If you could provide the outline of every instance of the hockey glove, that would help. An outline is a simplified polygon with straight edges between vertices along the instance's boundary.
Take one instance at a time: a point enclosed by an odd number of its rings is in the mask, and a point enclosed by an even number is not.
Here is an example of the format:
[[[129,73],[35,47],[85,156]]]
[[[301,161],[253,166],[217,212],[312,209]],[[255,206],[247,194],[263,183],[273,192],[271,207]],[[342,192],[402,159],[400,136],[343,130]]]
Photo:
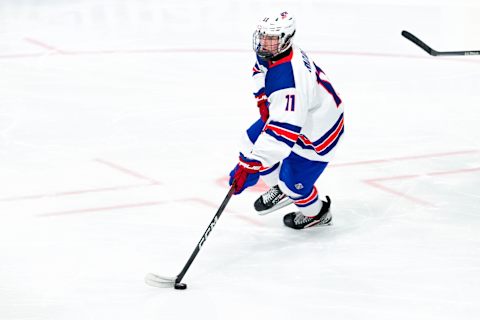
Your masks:
[[[268,110],[269,103],[267,97],[263,92],[262,94],[256,97],[257,105],[259,109],[260,115],[263,122],[266,123],[269,117],[269,108]]]
[[[261,162],[251,159],[246,158],[242,153],[240,153],[239,162],[236,166],[230,173],[230,177],[229,184],[235,183],[235,189],[234,194],[239,194],[245,189],[256,184],[259,179],[259,171],[262,166]]]

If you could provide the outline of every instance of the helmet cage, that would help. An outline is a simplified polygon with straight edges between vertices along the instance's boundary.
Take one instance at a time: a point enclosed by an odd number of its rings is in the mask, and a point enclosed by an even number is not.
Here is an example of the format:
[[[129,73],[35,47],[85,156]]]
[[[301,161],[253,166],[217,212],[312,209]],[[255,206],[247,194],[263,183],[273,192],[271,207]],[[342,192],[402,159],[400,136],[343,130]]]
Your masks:
[[[266,59],[270,59],[284,52],[290,48],[292,44],[292,39],[295,33],[295,31],[291,34],[286,34],[283,32],[279,34],[268,33],[264,30],[262,28],[258,28],[253,35],[253,48],[256,53],[262,58]]]

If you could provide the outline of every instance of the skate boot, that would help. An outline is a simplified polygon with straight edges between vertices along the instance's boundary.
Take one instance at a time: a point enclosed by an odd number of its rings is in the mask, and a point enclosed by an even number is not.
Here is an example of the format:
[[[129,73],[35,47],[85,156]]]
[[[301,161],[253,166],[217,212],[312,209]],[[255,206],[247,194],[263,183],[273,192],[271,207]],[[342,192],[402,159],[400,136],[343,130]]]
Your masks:
[[[331,202],[330,198],[326,195],[327,202],[322,201],[322,207],[319,213],[314,217],[308,217],[304,216],[301,212],[293,212],[288,214],[284,216],[284,224],[288,227],[296,229],[303,229],[315,226],[325,225],[329,225],[332,219],[332,216],[330,210],[330,206]]]
[[[255,201],[254,206],[258,214],[263,215],[274,211],[284,207],[294,202],[284,194],[277,185],[272,187],[268,191],[262,195]]]

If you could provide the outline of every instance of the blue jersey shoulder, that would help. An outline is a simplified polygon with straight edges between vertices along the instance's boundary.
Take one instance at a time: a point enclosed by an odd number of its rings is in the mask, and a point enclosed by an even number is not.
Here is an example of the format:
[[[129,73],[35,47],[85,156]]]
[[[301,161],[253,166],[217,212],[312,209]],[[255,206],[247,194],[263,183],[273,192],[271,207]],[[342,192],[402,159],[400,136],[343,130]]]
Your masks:
[[[265,92],[267,96],[270,96],[273,92],[284,89],[289,88],[295,88],[295,82],[293,70],[291,62],[287,62],[277,65],[271,66],[268,71],[266,75],[265,82]]]

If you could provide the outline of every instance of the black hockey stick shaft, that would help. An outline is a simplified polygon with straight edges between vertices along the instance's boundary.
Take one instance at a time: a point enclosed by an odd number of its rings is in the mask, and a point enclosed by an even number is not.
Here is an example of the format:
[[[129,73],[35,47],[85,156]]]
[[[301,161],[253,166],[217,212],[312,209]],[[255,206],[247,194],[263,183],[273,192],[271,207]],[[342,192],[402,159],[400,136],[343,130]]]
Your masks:
[[[417,45],[424,50],[429,54],[433,56],[457,56],[462,55],[466,56],[473,55],[480,55],[480,50],[476,51],[475,50],[471,51],[450,51],[440,52],[433,49],[421,40],[409,32],[407,31],[402,31],[402,36],[403,36]]]
[[[194,250],[186,264],[180,273],[176,277],[175,283],[180,283],[183,278],[196,257],[201,249],[204,243],[207,239],[209,235],[218,221],[220,217],[232,196],[234,192],[235,188],[235,182],[233,182],[229,190],[227,195],[220,206],[212,220]]]

